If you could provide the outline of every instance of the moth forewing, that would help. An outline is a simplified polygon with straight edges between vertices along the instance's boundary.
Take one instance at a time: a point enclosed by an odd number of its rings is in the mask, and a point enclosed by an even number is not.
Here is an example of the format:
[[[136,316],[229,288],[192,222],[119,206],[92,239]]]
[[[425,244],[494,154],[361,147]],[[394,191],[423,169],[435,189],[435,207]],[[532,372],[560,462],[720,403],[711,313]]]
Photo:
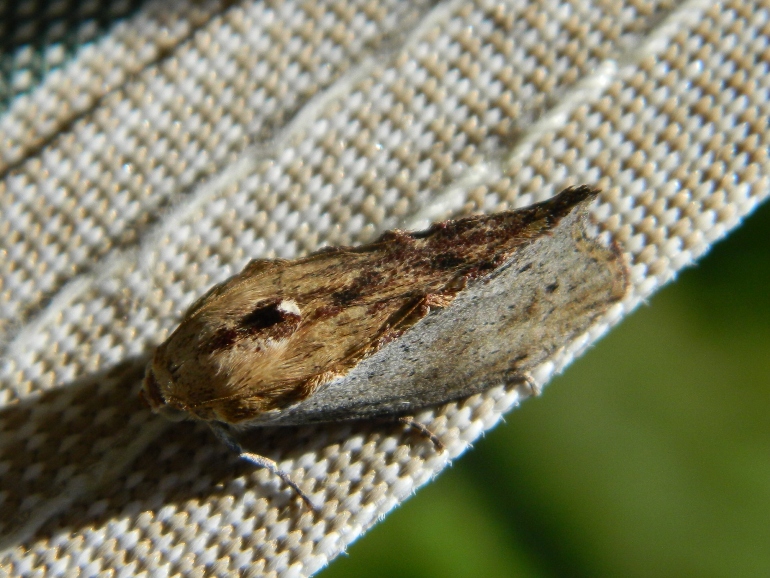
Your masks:
[[[279,411],[255,417],[251,423],[296,424],[343,419],[358,419],[382,415],[400,415],[483,391],[497,385],[527,381],[529,373],[591,327],[613,305],[626,295],[629,276],[622,256],[615,244],[605,244],[588,234],[586,208],[591,199],[585,199],[549,229],[519,248],[491,273],[468,284],[447,307],[432,312],[412,329],[359,363],[347,373],[315,391],[313,395]]]
[[[628,272],[620,251],[613,243],[605,243],[587,231],[587,208],[599,192],[585,185],[567,189],[552,199],[524,209],[443,222],[421,232],[391,231],[370,245],[325,250],[298,260],[253,261],[239,274],[212,289],[192,306],[174,333],[157,350],[147,372],[142,394],[154,410],[240,427],[264,424],[296,424],[414,413],[418,409],[467,396],[498,385],[525,380],[529,372],[587,329],[628,291]],[[266,468],[264,461],[250,460]]]

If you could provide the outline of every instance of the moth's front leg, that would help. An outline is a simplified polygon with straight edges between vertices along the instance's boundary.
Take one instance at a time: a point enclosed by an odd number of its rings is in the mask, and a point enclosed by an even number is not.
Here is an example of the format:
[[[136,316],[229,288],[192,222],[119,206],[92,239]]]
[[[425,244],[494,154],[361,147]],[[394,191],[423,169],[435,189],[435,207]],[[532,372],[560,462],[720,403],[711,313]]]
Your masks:
[[[266,469],[281,479],[286,485],[290,487],[299,498],[313,511],[317,513],[321,511],[320,508],[315,505],[310,498],[291,477],[288,473],[280,469],[276,462],[265,457],[245,450],[237,440],[227,426],[217,422],[212,421],[208,423],[215,436],[226,446],[243,460],[256,467]]]

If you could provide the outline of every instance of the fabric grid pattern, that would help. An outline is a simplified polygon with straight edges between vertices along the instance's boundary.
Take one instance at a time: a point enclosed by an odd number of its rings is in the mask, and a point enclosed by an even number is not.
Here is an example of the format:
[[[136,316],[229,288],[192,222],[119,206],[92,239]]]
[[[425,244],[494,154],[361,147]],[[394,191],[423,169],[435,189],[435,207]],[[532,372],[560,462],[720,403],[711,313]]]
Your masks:
[[[71,2],[0,2],[0,41],[3,47],[0,51],[0,110],[4,110],[14,97],[27,92],[34,88],[46,74],[61,67],[80,46],[97,38],[115,21],[125,17],[139,7],[141,0],[85,2],[75,0]]]
[[[319,570],[527,396],[527,390],[500,388],[417,415],[448,445],[443,455],[396,426],[364,423],[253,431],[246,437],[249,449],[276,460],[323,509],[315,516],[273,476],[241,464],[199,423],[168,424],[141,406],[137,394],[150,351],[172,331],[181,314],[206,288],[240,270],[251,258],[300,256],[325,245],[362,243],[393,227],[418,228],[438,219],[523,206],[546,199],[570,184],[594,183],[604,191],[592,214],[598,227],[618,239],[630,264],[633,291],[602,322],[539,369],[534,378],[541,384],[726,233],[767,196],[770,173],[770,2],[752,1],[711,2],[544,0],[277,2],[155,1],[124,6],[136,11],[15,95],[0,118],[0,510],[0,570],[11,576],[306,576]]]

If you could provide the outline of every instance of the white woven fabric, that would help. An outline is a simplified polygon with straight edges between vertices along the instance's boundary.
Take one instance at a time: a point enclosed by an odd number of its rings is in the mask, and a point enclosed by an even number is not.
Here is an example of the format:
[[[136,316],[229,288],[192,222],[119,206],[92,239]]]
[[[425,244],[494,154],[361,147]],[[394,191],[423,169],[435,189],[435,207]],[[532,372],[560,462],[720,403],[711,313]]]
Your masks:
[[[572,183],[594,183],[604,190],[593,214],[598,225],[619,240],[631,265],[633,288],[626,302],[534,376],[542,383],[741,220],[769,194],[770,2],[700,2],[515,0],[505,1],[191,2],[151,1],[15,99],[0,118],[0,474],[0,568],[11,576],[304,576],[320,569],[519,402],[524,391],[499,389],[418,415],[448,445],[443,455],[398,428],[366,423],[254,431],[248,448],[277,460],[324,509],[320,516],[308,511],[276,478],[241,464],[201,424],[167,424],[139,404],[137,392],[149,353],[174,327],[184,309],[209,286],[235,273],[252,257],[296,257],[324,245],[361,243],[392,227],[416,227],[451,216],[523,206],[545,199]]]

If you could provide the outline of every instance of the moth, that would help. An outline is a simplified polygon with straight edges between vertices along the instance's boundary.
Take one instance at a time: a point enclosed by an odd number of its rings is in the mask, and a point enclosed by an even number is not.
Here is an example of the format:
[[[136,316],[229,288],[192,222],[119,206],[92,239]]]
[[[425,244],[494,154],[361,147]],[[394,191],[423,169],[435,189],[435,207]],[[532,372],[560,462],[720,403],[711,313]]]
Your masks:
[[[420,233],[392,230],[364,246],[327,248],[298,260],[253,260],[238,274],[211,289],[189,308],[177,329],[157,348],[147,369],[141,396],[153,410],[171,419],[190,418],[207,421],[217,436],[244,459],[279,475],[312,509],[313,503],[275,462],[244,450],[233,435],[237,429],[263,425],[291,425],[388,416],[400,418],[430,436],[426,427],[409,420],[418,409],[466,397],[498,385],[530,382],[529,372],[586,330],[627,292],[630,277],[619,247],[589,232],[587,208],[599,192],[590,186],[570,187],[549,200],[522,209],[441,222]]]

